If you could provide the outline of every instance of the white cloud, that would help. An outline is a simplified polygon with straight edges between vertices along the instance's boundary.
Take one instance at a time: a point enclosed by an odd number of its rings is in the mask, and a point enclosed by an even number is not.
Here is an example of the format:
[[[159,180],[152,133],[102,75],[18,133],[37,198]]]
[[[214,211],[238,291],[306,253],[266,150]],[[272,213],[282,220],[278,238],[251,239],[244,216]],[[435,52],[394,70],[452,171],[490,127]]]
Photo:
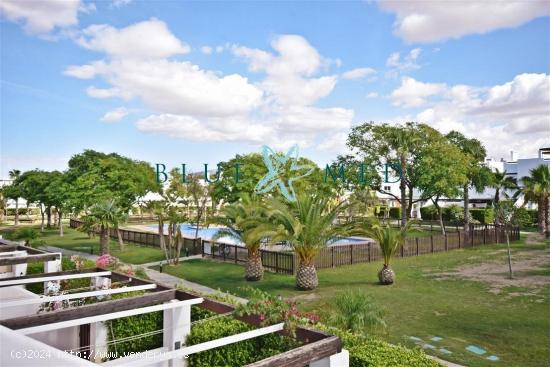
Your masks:
[[[81,46],[89,49],[105,53],[111,57],[116,58],[153,59],[160,59],[174,55],[181,54],[185,54],[190,52],[190,47],[181,41],[171,33],[165,23],[152,17],[150,20],[137,23],[121,29],[117,29],[108,25],[92,25],[83,30],[81,35],[77,41]]]
[[[376,92],[371,92],[369,93],[368,93],[366,97],[369,98],[376,98],[380,95]]]
[[[224,46],[216,46],[215,50],[216,50],[217,53],[222,53],[224,50]]]
[[[112,6],[116,8],[119,8],[130,4],[134,0],[112,0]]]
[[[343,73],[341,78],[348,79],[360,79],[376,73],[376,70],[375,70],[371,68],[356,68]]]
[[[203,54],[208,55],[212,54],[213,50],[213,48],[209,46],[202,46],[200,49],[200,50]]]
[[[329,135],[329,136],[319,144],[319,149],[332,153],[339,154],[345,154],[350,153],[349,149],[346,145],[348,134],[347,132],[337,132],[339,133]]]
[[[397,19],[394,24],[395,33],[406,41],[425,43],[440,41],[452,38],[456,39],[469,34],[483,34],[499,29],[517,27],[538,17],[550,15],[550,7],[546,0],[519,1],[428,1],[414,0],[410,1],[388,0],[382,0],[377,4],[384,10],[396,14]]]
[[[420,48],[414,48],[406,55],[401,60],[401,56],[399,52],[395,52],[391,54],[386,61],[386,66],[392,69],[393,75],[397,75],[400,72],[408,71],[418,69],[421,67],[416,62],[422,51]]]
[[[2,0],[0,3],[0,14],[7,19],[13,22],[22,23],[26,32],[36,35],[46,35],[56,28],[64,28],[78,25],[78,12],[90,12],[96,8],[93,4],[85,5],[79,0],[66,0],[62,1],[54,0]]]
[[[463,85],[447,87],[445,92],[441,93],[442,99],[431,103],[427,108],[417,114],[416,119],[421,122],[425,122],[442,131],[458,130],[470,136],[479,138],[485,143],[490,154],[498,158],[507,156],[509,150],[513,149],[521,153],[524,157],[533,156],[537,148],[550,145],[550,75],[544,74],[519,74],[511,81],[498,85],[482,88]]]
[[[392,104],[396,106],[413,107],[419,107],[427,102],[426,98],[443,92],[447,89],[444,84],[430,83],[423,83],[409,77],[403,77],[400,86],[391,93]]]
[[[101,121],[109,123],[117,122],[124,118],[130,112],[124,107],[120,107],[108,112],[101,118]]]
[[[265,77],[253,85],[245,76],[237,74],[224,75],[218,71],[205,70],[189,61],[169,59],[172,55],[185,53],[185,44],[176,38],[161,21],[153,19],[121,29],[103,25],[88,27],[77,41],[81,46],[105,53],[105,58],[82,65],[71,65],[64,70],[65,75],[86,80],[102,79],[102,83],[87,87],[88,95],[95,98],[113,98],[127,100],[139,100],[152,111],[151,115],[138,121],[136,125],[141,132],[161,134],[177,138],[205,141],[235,141],[259,144],[269,141],[270,145],[283,149],[296,143],[303,147],[311,145],[319,132],[328,132],[350,127],[354,111],[339,107],[318,108],[314,104],[320,99],[330,94],[338,81],[338,75],[316,75],[326,68],[327,62],[303,37],[291,35],[276,37],[271,44],[276,53],[239,46],[224,45],[222,51],[229,48],[236,56],[244,58],[248,62],[250,71],[266,73]],[[104,115],[104,120],[117,119],[119,114]],[[140,39],[138,47],[129,47]],[[154,44],[151,48],[141,46]]]

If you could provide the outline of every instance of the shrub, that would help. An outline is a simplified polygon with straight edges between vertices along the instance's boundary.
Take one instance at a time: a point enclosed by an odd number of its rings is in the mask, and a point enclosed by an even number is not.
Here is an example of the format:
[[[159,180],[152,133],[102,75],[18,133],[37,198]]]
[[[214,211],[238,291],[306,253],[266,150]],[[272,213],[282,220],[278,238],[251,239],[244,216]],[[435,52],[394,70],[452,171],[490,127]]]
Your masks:
[[[365,337],[361,335],[355,334],[332,327],[328,327],[323,325],[317,325],[316,327],[326,332],[337,335],[341,338],[344,348],[348,350],[350,354],[350,367],[442,367],[439,363],[431,359],[420,349],[410,349],[402,346],[390,344],[380,340]]]
[[[286,351],[297,347],[297,342],[293,339],[276,334],[269,334],[263,336],[247,340],[191,355],[188,358],[189,367],[202,367],[243,366]],[[195,324],[187,338],[186,345],[192,345],[252,330],[254,327],[229,316],[206,321],[201,323]]]
[[[372,298],[366,294],[350,290],[346,290],[337,294],[330,303],[334,305],[331,311],[330,318],[331,324],[344,330],[359,332],[373,329],[377,327],[385,328],[386,325],[382,317],[381,310],[372,302]]]
[[[443,212],[442,214],[443,218],[444,221],[448,221],[455,222],[463,221],[464,217],[464,211],[463,207],[454,204],[449,206],[448,207],[442,208]]]
[[[20,228],[9,234],[9,238],[13,240],[20,240],[24,241],[26,246],[31,246],[35,244],[35,242],[38,243],[38,241],[36,241],[40,236],[40,234],[36,229],[27,227],[22,227],[24,228]]]
[[[436,220],[438,217],[437,209],[434,205],[430,205],[428,206],[422,207],[420,210],[422,219],[425,220]]]
[[[62,281],[62,289],[64,290],[78,288],[88,286],[90,285],[90,278],[83,278],[81,279],[74,279]],[[44,272],[44,263],[40,262],[30,263],[27,266],[27,275],[39,274]],[[36,294],[44,294],[44,287],[43,283],[34,283],[26,285],[26,289]],[[76,269],[76,265],[70,258],[63,256],[62,261],[61,267],[63,271]],[[95,268],[95,262],[85,259],[82,262],[82,269],[91,268]]]
[[[401,217],[401,208],[399,207],[393,207],[389,209],[389,217],[392,219],[400,219]]]
[[[470,214],[472,218],[482,224],[489,224],[493,223],[494,219],[494,214],[493,209],[489,208],[483,208],[485,209],[479,208],[481,209],[470,209]]]

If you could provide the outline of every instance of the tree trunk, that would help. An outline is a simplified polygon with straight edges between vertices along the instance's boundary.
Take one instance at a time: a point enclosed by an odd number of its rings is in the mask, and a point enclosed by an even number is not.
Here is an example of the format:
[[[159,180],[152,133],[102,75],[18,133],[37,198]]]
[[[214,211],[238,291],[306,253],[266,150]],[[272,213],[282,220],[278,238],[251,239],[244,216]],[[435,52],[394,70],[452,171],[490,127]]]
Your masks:
[[[538,201],[538,208],[537,212],[538,222],[538,227],[540,234],[544,234],[546,230],[544,229],[546,228],[545,221],[545,211],[543,210],[544,206],[544,198],[540,197]]]
[[[164,251],[163,252],[165,251],[165,244],[164,229],[164,225],[162,216],[159,213],[158,218],[158,226],[159,244],[160,248]]]
[[[550,200],[547,196],[544,201],[545,205],[544,204],[545,232],[545,237],[548,238],[550,237],[550,217],[549,219],[550,213]]]
[[[316,288],[318,284],[318,279],[316,270],[313,261],[307,263],[302,260],[300,260],[298,271],[296,275],[296,287],[300,290],[312,290]]]
[[[15,201],[15,209],[14,224],[15,226],[19,225],[19,213],[18,198],[16,198]]]
[[[42,204],[40,204],[41,220],[41,232],[45,231],[44,230],[45,221],[45,217],[44,208]]]
[[[46,208],[47,222],[47,228],[50,229],[51,227],[51,206],[49,206]]]
[[[63,237],[64,233],[63,232],[62,215],[63,215],[62,211],[58,210],[58,219],[59,233],[60,237]]]
[[[438,203],[438,199],[434,200],[432,200],[438,212],[438,218],[442,234],[445,235],[445,227],[443,222],[442,213],[442,209],[439,205]]]
[[[400,160],[401,166],[400,190],[401,198],[400,197],[401,210],[401,226],[404,227],[407,222],[407,206],[406,183],[406,161],[403,155]]]
[[[469,194],[468,190],[469,186],[468,184],[465,184],[463,188],[464,192],[463,193],[464,216],[464,231],[466,234],[469,230],[470,219],[469,210]]]
[[[413,187],[409,186],[408,189],[409,193],[408,202],[408,209],[407,214],[409,219],[413,217],[413,213],[412,215],[413,209]]]
[[[263,276],[264,271],[259,251],[256,249],[254,250],[248,249],[248,257],[246,266],[245,277],[246,281],[256,281],[260,280]]]
[[[122,234],[119,228],[117,227],[116,231],[117,231],[118,242],[119,244],[120,251],[123,251],[124,249],[124,244],[122,236]]]
[[[509,275],[510,279],[513,279],[513,275],[511,257],[511,251],[510,246],[509,235],[506,227],[504,227],[504,230],[507,242],[507,251],[508,257]]]
[[[101,226],[100,233],[100,255],[104,255],[109,253],[109,231],[108,227],[102,224]]]

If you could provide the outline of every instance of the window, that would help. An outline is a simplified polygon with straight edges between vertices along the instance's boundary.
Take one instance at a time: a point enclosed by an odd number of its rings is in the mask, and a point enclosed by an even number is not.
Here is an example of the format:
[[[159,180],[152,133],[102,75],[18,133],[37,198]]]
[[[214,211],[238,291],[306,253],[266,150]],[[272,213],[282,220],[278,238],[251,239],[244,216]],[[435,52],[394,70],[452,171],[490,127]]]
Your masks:
[[[391,191],[391,186],[384,186],[384,191]]]

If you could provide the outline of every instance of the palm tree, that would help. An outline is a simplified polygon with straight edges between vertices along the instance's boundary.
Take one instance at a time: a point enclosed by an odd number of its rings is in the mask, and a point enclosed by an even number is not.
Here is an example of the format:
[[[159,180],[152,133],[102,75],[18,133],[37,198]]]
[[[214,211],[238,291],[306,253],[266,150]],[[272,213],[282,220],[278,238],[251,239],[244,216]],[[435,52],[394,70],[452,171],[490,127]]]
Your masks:
[[[166,254],[166,247],[164,233],[164,221],[167,215],[167,205],[165,201],[159,200],[155,200],[149,201],[145,205],[148,211],[157,216],[158,225],[159,245],[162,251]]]
[[[530,176],[521,177],[524,187],[522,190],[525,196],[525,201],[529,201],[536,202],[538,206],[538,221],[539,231],[546,234],[546,238],[550,236],[550,220],[549,216],[550,196],[550,168],[546,165],[542,164],[530,171]]]
[[[352,333],[365,332],[367,328],[371,328],[378,327],[385,328],[386,325],[382,317],[382,312],[373,302],[371,297],[368,294],[349,289],[337,294],[332,301],[333,308],[330,315],[329,320],[331,324],[343,330],[354,332]]]
[[[398,228],[400,229],[393,228],[388,224],[383,224],[376,218],[371,218],[365,222],[360,222],[356,224],[356,228],[353,232],[354,235],[362,235],[373,239],[379,244],[383,257],[383,268],[379,271],[378,276],[380,283],[386,285],[394,283],[395,279],[395,273],[390,265],[391,259],[401,244],[402,246],[406,237],[412,230],[412,225],[416,223],[416,221],[409,221],[405,226]]]
[[[268,223],[267,211],[264,206],[259,197],[253,196],[243,195],[239,201],[225,206],[221,209],[220,214],[211,218],[208,222],[224,225],[212,238],[214,241],[223,237],[230,237],[244,244],[248,252],[248,256],[245,273],[245,279],[249,281],[256,281],[262,278],[264,271],[260,254],[260,247],[263,241],[269,236],[277,235]]]
[[[337,216],[344,211],[346,207],[342,202],[331,205],[330,200],[318,194],[311,194],[307,195],[298,195],[296,202],[286,204],[275,200],[271,202],[270,219],[278,234],[272,238],[272,242],[283,241],[288,241],[299,258],[299,264],[296,279],[296,287],[301,290],[310,290],[316,288],[318,284],[318,279],[314,261],[319,251],[342,236],[347,234],[347,227],[336,224]]]
[[[493,178],[491,183],[489,186],[495,189],[495,196],[493,202],[495,205],[499,203],[501,194],[502,193],[507,197],[506,190],[513,190],[517,188],[517,180],[513,177],[509,176],[506,171],[501,172],[497,169],[493,174]]]
[[[90,208],[90,212],[85,220],[91,223],[96,223],[94,224],[100,228],[100,255],[109,254],[109,228],[117,229],[121,221],[124,216],[122,210],[116,206],[114,200],[108,200],[97,203]]]

